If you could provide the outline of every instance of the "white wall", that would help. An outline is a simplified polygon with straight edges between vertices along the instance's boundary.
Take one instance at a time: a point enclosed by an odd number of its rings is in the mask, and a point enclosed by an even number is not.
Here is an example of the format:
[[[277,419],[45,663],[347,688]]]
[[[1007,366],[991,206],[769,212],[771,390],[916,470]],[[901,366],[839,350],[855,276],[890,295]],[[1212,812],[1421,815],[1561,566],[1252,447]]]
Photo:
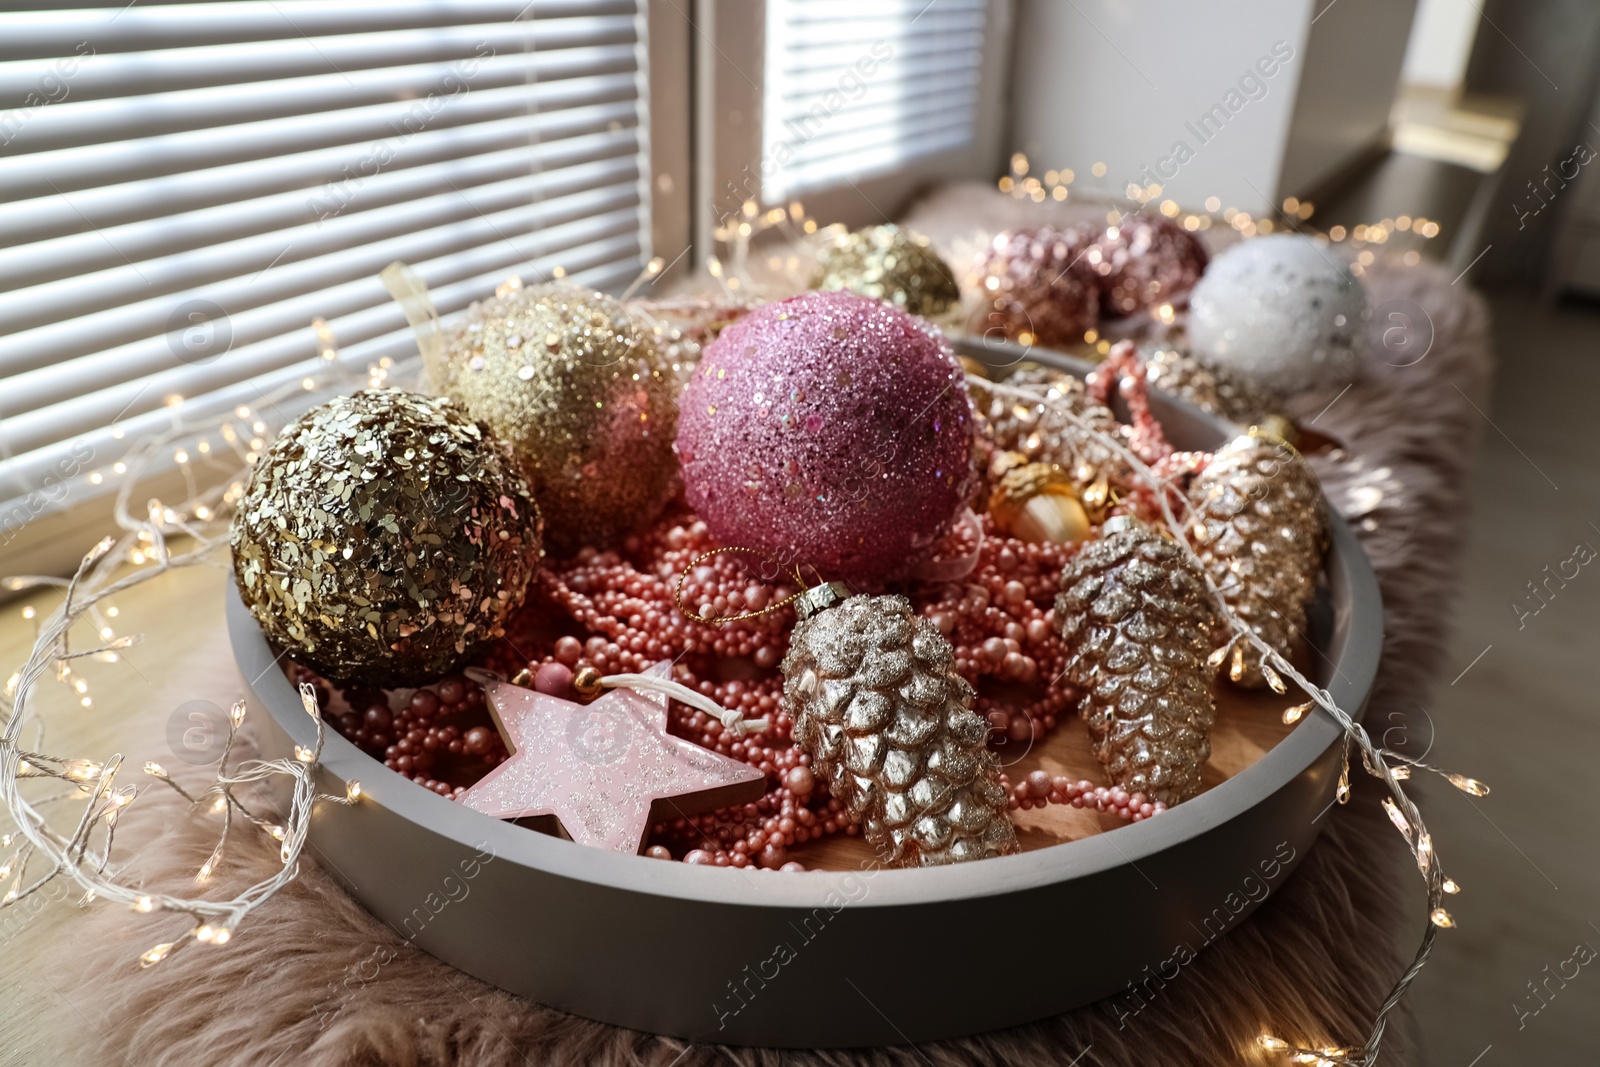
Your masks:
[[[1289,195],[1306,191],[1366,147],[1385,129],[1415,0],[1233,0],[1200,4],[1187,0],[1018,0],[1013,91],[1013,142],[1029,156],[1035,170],[1069,167],[1078,175],[1074,187],[1120,194],[1129,182],[1159,182],[1165,195],[1197,210],[1213,195],[1224,204],[1259,214]],[[1107,164],[1105,178],[1091,177],[1094,162]]]
[[[1474,0],[1420,0],[1403,64],[1402,79],[1405,83],[1447,87],[1458,86],[1462,81],[1481,13]]]
[[[1119,196],[1128,182],[1160,182],[1164,193],[1188,208],[1200,208],[1207,197],[1216,196],[1225,204],[1257,213],[1273,200],[1311,9],[1309,0],[1234,0],[1220,17],[1216,5],[1180,0],[1072,0],[1019,0],[1016,13],[1016,56],[1013,90],[1013,141],[1029,156],[1035,172],[1069,166],[1077,176],[1073,189],[1098,186]],[[1212,106],[1240,104],[1219,131],[1196,125]],[[1094,162],[1105,162],[1108,174],[1101,180],[1090,176]],[[1177,156],[1192,154],[1179,166]]]
[[[1305,53],[1294,72],[1300,81],[1278,184],[1281,196],[1307,193],[1368,151],[1386,135],[1417,0],[1339,0],[1331,5],[1317,0],[1320,13],[1311,27]]]

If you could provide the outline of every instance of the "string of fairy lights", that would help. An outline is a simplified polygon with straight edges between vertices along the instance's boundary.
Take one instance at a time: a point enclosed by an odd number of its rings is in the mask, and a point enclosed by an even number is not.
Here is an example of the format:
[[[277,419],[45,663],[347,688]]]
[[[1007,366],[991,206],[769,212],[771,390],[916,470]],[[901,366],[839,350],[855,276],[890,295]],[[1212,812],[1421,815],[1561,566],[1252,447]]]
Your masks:
[[[83,889],[78,905],[119,904],[137,914],[168,913],[187,917],[189,927],[143,952],[140,963],[152,967],[189,943],[226,944],[247,914],[296,877],[316,802],[355,805],[362,796],[359,781],[346,782],[343,794],[316,793],[315,785],[325,729],[314,689],[302,684],[299,699],[316,726],[313,746],[296,746],[292,758],[230,762],[247,707],[242,700],[231,707],[217,770],[204,787],[187,787],[155,760],[143,763],[143,774],[182,797],[191,811],[221,818],[216,843],[194,876],[197,891],[211,883],[239,826],[264,835],[279,847],[276,871],[227,899],[150,892],[112,858],[116,826],[144,789],[123,780],[124,755],[95,758],[50,754],[22,741],[27,725],[42,737],[45,721],[42,683],[51,678],[67,688],[81,709],[94,707],[89,680],[73,668],[86,658],[115,665],[141,638],[114,632],[120,609],[112,601],[169,572],[211,560],[227,545],[229,523],[252,466],[265,451],[274,432],[264,413],[299,395],[387,386],[393,373],[418,369],[383,356],[360,371],[341,362],[332,329],[320,318],[311,325],[317,355],[316,370],[264,394],[259,404],[204,418],[185,418],[183,397],[166,398],[174,416],[168,429],[136,442],[123,458],[83,476],[87,486],[117,485],[113,514],[120,533],[96,543],[69,580],[50,576],[12,576],[0,583],[8,591],[60,588],[64,599],[46,614],[30,603],[20,613],[36,629],[29,657],[0,690],[0,798],[16,830],[0,836],[0,909],[23,901],[60,876]],[[686,340],[672,319],[728,313],[719,306],[667,303],[659,316],[641,313],[642,324],[669,345]],[[133,494],[168,466],[180,471],[186,495],[179,505],[153,499],[136,512]],[[288,810],[275,820],[242,792],[271,778],[290,779]],[[651,259],[640,284],[661,274],[663,260]],[[73,647],[86,623],[99,643]],[[522,285],[514,275],[498,288],[501,295]],[[33,788],[45,780],[57,787],[43,795]]]
[[[1427,889],[1428,924],[1412,963],[1397,981],[1376,1014],[1367,1041],[1359,1048],[1331,1045],[1301,1046],[1268,1032],[1258,1038],[1261,1049],[1285,1053],[1291,1062],[1324,1067],[1369,1067],[1376,1062],[1387,1019],[1430,956],[1438,931],[1456,925],[1445,905],[1445,897],[1459,892],[1461,888],[1444,874],[1422,816],[1402,785],[1416,769],[1436,773],[1464,792],[1474,796],[1487,796],[1488,787],[1477,780],[1455,772],[1445,771],[1375,744],[1363,726],[1342,709],[1327,690],[1310,681],[1234,612],[1188,542],[1185,519],[1173,511],[1171,500],[1184,498],[1119,441],[1099,431],[1070,409],[1071,399],[1044,389],[1011,386],[974,375],[968,378],[972,385],[1036,408],[1042,414],[1050,406],[1074,428],[1113,451],[1153,493],[1168,530],[1194,566],[1207,576],[1207,584],[1232,637],[1214,652],[1207,666],[1220,669],[1230,649],[1247,642],[1262,654],[1262,672],[1272,690],[1282,696],[1290,692],[1290,682],[1310,699],[1285,710],[1282,721],[1292,725],[1316,708],[1322,710],[1338,724],[1344,735],[1340,775],[1334,798],[1342,805],[1350,799],[1350,751],[1355,746],[1367,773],[1383,782],[1390,794],[1382,798],[1382,806],[1411,851]]]
[[[83,559],[71,579],[27,575],[4,579],[6,590],[60,587],[63,601],[42,617],[31,603],[21,613],[37,627],[29,658],[6,682],[0,703],[6,721],[0,736],[0,797],[16,829],[0,838],[2,847],[17,846],[0,864],[0,906],[16,905],[61,876],[83,890],[78,905],[118,904],[137,914],[168,913],[187,917],[188,927],[141,953],[141,966],[154,966],[188,943],[226,944],[247,914],[296,877],[316,800],[351,805],[360,797],[359,783],[349,782],[342,796],[315,793],[315,771],[322,747],[323,726],[313,689],[301,687],[301,701],[316,725],[314,746],[297,748],[292,759],[232,761],[234,744],[246,710],[242,700],[231,707],[220,759],[211,781],[191,791],[154,761],[143,763],[143,774],[175,790],[192,810],[222,817],[218,841],[194,878],[198,888],[208,883],[220,865],[236,820],[277,841],[280,863],[275,871],[227,899],[150,892],[113,857],[116,826],[144,789],[119,779],[125,769],[122,753],[103,758],[67,757],[26,748],[21,741],[25,725],[45,726],[39,685],[48,675],[69,688],[83,709],[94,706],[88,682],[71,665],[87,658],[115,664],[140,638],[114,633],[119,610],[112,600],[171,571],[209,560],[227,541],[228,521],[250,467],[267,446],[271,430],[258,411],[242,406],[222,415],[193,420],[184,418],[182,397],[167,398],[175,416],[171,428],[138,442],[123,458],[86,476],[87,485],[118,484],[113,511],[120,534],[104,537]],[[323,370],[263,395],[263,406],[271,410],[297,393],[353,385],[355,376],[338,364],[332,332],[321,319],[312,325]],[[153,498],[136,514],[133,495],[156,467],[169,464],[181,472],[186,499],[174,506]],[[240,789],[277,777],[291,779],[290,799],[282,824],[258,812]],[[377,387],[387,380],[391,360],[367,366],[363,383]],[[75,649],[74,638],[86,621],[100,644]],[[68,786],[42,795],[23,785],[46,779]],[[203,477],[193,469],[201,463],[210,468]]]
[[[1282,201],[1277,211],[1258,215],[1224,204],[1216,195],[1204,199],[1204,212],[1185,211],[1175,200],[1163,197],[1164,188],[1158,183],[1143,185],[1127,183],[1119,194],[1108,187],[1090,190],[1077,198],[1098,204],[1119,199],[1136,211],[1153,209],[1192,232],[1209,230],[1219,225],[1234,229],[1244,238],[1287,230],[1303,231],[1315,212],[1314,202],[1291,196]],[[1355,251],[1351,264],[1351,272],[1359,276],[1376,261],[1377,250],[1404,234],[1425,241],[1439,236],[1441,224],[1426,217],[1401,215],[1355,226],[1334,225],[1324,232],[1329,242],[1348,242]],[[997,180],[999,191],[1021,200],[1067,202],[1074,198],[1071,189],[1078,177],[1071,168],[1049,169],[1038,175],[1032,174],[1032,165],[1026,154],[1018,152],[1011,156],[1009,173]],[[1106,212],[1107,225],[1116,225],[1127,212],[1114,204]],[[1399,257],[1406,266],[1420,263],[1421,251],[1411,247]],[[1090,168],[1091,177],[1104,178],[1108,170],[1105,164],[1097,161]]]
[[[183,397],[167,398],[175,414],[171,428],[139,443],[123,458],[83,475],[86,485],[118,484],[114,517],[120,533],[95,545],[71,579],[37,576],[5,578],[6,590],[60,587],[64,600],[42,618],[32,604],[21,611],[37,628],[29,658],[0,691],[0,798],[17,830],[0,836],[0,871],[0,908],[16,904],[60,876],[84,890],[78,904],[115,903],[136,914],[167,913],[186,917],[188,927],[140,955],[141,966],[154,966],[191,942],[225,945],[248,914],[296,877],[317,802],[351,805],[361,802],[361,784],[348,781],[343,794],[319,794],[315,788],[324,728],[314,689],[301,685],[301,705],[317,726],[313,747],[296,746],[292,759],[229,761],[246,712],[242,701],[231,707],[221,758],[211,782],[192,790],[155,762],[144,763],[143,774],[180,795],[191,810],[221,817],[217,842],[195,875],[196,895],[149,893],[111,857],[116,826],[144,789],[116,781],[124,766],[120,753],[101,759],[49,754],[22,746],[23,728],[41,717],[38,685],[48,676],[67,688],[82,708],[94,707],[89,681],[72,667],[86,657],[113,664],[140,638],[114,632],[120,609],[111,600],[170,571],[209,560],[227,540],[227,525],[252,465],[268,446],[273,432],[262,412],[293,396],[332,388],[383,387],[400,368],[386,356],[357,373],[340,361],[331,328],[320,318],[312,324],[320,368],[262,397],[264,404],[197,421],[183,418]],[[1402,787],[1413,771],[1432,771],[1475,797],[1488,793],[1484,784],[1375,745],[1360,724],[1248,628],[1216,594],[1235,641],[1258,647],[1272,689],[1287,694],[1291,682],[1309,698],[1282,714],[1288,725],[1319,709],[1339,723],[1345,738],[1337,800],[1348,801],[1351,746],[1359,752],[1363,768],[1387,786],[1383,807],[1411,850],[1427,888],[1429,922],[1417,954],[1378,1012],[1363,1046],[1298,1045],[1271,1033],[1260,1035],[1259,1047],[1317,1067],[1367,1067],[1375,1061],[1388,1016],[1428,958],[1438,931],[1455,925],[1443,901],[1460,888],[1443,873],[1421,815]],[[641,302],[646,327],[676,342],[687,338],[673,322],[717,325],[760,297],[752,268],[759,262],[781,284],[792,284],[808,267],[805,248],[827,234],[798,201],[764,210],[750,200],[714,231],[729,255],[708,257],[707,269],[727,300],[686,298]],[[1311,219],[1315,205],[1289,198],[1279,222],[1206,200],[1206,214],[1185,213],[1156,186],[1128,187],[1125,202],[1107,208],[1107,224],[1151,207],[1192,231],[1227,225],[1247,238]],[[278,844],[278,868],[229,899],[215,900],[198,892],[211,882],[239,825]],[[1064,397],[984,380],[983,388],[1028,404],[1057,406],[1067,421],[1117,454],[1151,488],[1178,543],[1191,553],[1161,479],[1120,443],[1067,411]],[[1359,274],[1378,247],[1400,233],[1428,240],[1440,232],[1433,220],[1402,216],[1363,226],[1330,228],[1325,237],[1357,246],[1351,269]],[[1066,168],[1031,176],[1028,158],[1018,153],[998,185],[1001,192],[1036,202],[1067,202],[1076,175]],[[154,468],[171,463],[183,474],[185,502],[172,506],[153,499],[136,515],[132,496]],[[278,822],[239,791],[274,778],[290,779],[292,799]],[[99,643],[74,650],[73,635],[86,622]],[[654,258],[629,293],[663,272],[663,262]],[[759,240],[773,231],[787,240],[776,254]],[[47,780],[55,791],[36,795],[32,785]],[[515,275],[497,290],[503,293],[522,285]]]

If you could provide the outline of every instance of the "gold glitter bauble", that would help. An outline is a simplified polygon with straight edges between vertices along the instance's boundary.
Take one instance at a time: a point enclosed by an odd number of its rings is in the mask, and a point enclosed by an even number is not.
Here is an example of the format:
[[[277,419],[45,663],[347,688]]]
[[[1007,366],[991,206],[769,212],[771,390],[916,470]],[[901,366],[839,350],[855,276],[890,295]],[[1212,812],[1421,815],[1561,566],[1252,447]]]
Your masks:
[[[256,463],[232,523],[231,538],[237,589],[268,637],[296,659],[337,681],[389,687],[419,685],[447,674],[483,643],[502,636],[504,620],[519,607],[540,559],[540,514],[524,481],[504,447],[448,400],[395,390],[369,390],[316,407],[288,425]]]
[[[604,546],[651,521],[672,494],[678,466],[672,450],[677,421],[678,375],[650,329],[636,322],[621,303],[600,293],[563,284],[521,289],[474,305],[446,340],[447,379],[442,389],[510,446],[535,493],[546,522],[545,538],[552,551],[567,555],[586,545]]]
[[[932,247],[928,238],[892,225],[877,225],[841,235],[825,244],[819,254],[819,268],[812,287],[823,290],[845,290],[882,300],[907,312],[931,319],[946,315],[958,306],[961,296],[952,271]]]

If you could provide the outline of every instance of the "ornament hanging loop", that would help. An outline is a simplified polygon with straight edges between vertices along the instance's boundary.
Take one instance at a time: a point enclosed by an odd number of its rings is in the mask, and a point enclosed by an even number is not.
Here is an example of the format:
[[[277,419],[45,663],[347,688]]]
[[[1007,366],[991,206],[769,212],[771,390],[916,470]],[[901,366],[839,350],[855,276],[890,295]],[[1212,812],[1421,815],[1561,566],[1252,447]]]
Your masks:
[[[794,578],[800,591],[758,610],[723,617],[707,618],[688,608],[683,597],[683,585],[694,569],[713,557],[724,554],[742,554],[752,556],[771,564],[781,570],[784,566],[777,558],[763,551],[739,546],[727,546],[705,552],[691,561],[680,574],[674,590],[674,598],[677,608],[686,619],[706,625],[717,626],[732,622],[760,617],[792,604],[802,596],[808,588],[799,564],[792,564],[786,573]]]

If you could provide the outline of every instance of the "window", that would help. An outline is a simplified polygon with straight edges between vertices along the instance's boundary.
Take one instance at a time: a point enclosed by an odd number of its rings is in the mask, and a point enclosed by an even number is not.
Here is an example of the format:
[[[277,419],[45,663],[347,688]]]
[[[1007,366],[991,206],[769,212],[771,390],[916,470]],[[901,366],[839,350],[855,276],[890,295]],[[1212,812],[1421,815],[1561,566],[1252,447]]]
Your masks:
[[[117,3],[91,10],[9,10],[0,14],[0,352],[0,535],[8,545],[31,519],[89,495],[130,443],[168,425],[174,404],[198,417],[248,404],[322,366],[313,319],[327,319],[343,362],[356,369],[416,352],[404,319],[376,276],[390,261],[405,260],[425,279],[441,314],[457,311],[515,273],[532,282],[556,273],[601,288],[621,288],[651,255],[644,0],[439,0],[207,2],[165,5]]]
[[[694,8],[700,97],[697,118],[697,249],[709,249],[748,203],[783,207],[798,199],[819,222],[854,226],[890,220],[920,187],[944,180],[995,177],[1003,165],[1003,55],[1010,46],[1011,0],[704,0]]]
[[[767,0],[763,132],[763,190],[768,202],[780,202],[834,186],[899,170],[913,162],[972,144],[977,117],[986,16],[984,0],[914,0],[866,5],[855,0]]]

